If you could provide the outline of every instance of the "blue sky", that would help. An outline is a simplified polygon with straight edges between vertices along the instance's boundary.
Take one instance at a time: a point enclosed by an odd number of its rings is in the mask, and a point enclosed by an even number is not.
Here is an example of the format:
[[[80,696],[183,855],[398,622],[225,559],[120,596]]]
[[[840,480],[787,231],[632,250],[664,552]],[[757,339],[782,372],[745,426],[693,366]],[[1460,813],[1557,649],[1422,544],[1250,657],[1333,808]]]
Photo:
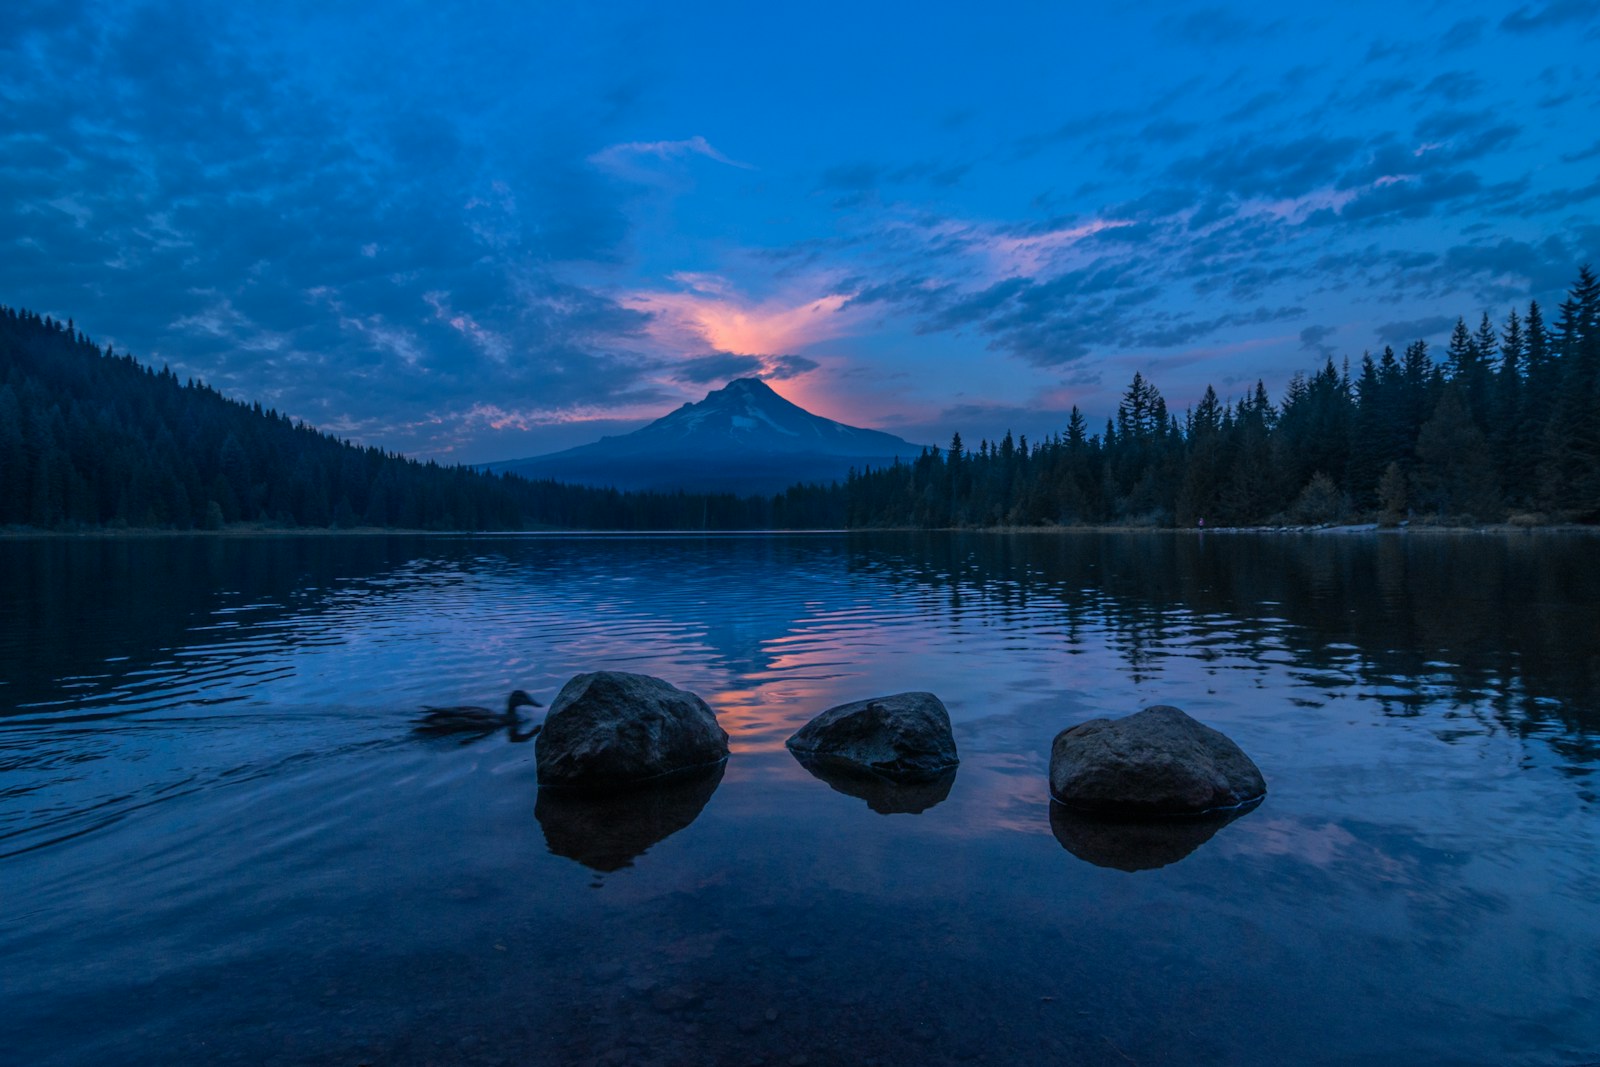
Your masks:
[[[1455,317],[1560,299],[1581,262],[1600,262],[1600,9],[1592,0],[1513,5],[1348,3],[1301,15],[1270,5],[926,4],[911,18],[903,5],[270,3],[129,5],[56,0],[12,6],[0,68],[0,301],[68,318],[103,341],[363,442],[453,461],[534,455],[632,428],[736,376],[755,374],[819,413],[927,442],[1059,430],[1072,403],[1101,421],[1136,370],[1152,378],[1179,411],[1212,383],[1226,397],[1263,378],[1276,396],[1294,371],[1420,336],[1442,341]]]

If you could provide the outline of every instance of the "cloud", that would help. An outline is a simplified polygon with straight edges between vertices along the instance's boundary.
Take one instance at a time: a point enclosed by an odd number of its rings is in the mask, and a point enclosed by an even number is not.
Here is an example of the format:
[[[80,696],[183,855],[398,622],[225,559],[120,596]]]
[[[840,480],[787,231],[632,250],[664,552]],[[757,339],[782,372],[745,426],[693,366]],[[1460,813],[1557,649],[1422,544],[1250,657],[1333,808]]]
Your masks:
[[[1504,17],[1500,23],[1501,29],[1514,33],[1528,33],[1557,28],[1562,26],[1586,24],[1594,19],[1600,12],[1590,0],[1556,0],[1537,9],[1531,5],[1523,5]]]
[[[1137,224],[1131,219],[1095,218],[1081,222],[1056,225],[1044,230],[1007,233],[990,233],[974,235],[971,249],[988,260],[994,273],[1000,276],[1025,276],[1034,277],[1051,272],[1052,264],[1085,241],[1116,236]]]
[[[832,166],[824,170],[819,178],[818,185],[819,189],[858,192],[873,189],[882,178],[882,168],[868,163],[856,163]]]
[[[1588,202],[1600,197],[1600,177],[1584,186],[1553,190],[1531,198],[1519,207],[1518,213],[1526,217],[1536,216],[1557,212],[1565,211],[1579,204]]]
[[[748,170],[757,169],[752,165],[729,158],[710,144],[703,136],[697,135],[687,139],[646,142],[630,142],[611,145],[589,156],[589,161],[604,169],[630,173],[641,158],[650,157],[665,161],[698,155],[728,166]]]
[[[1207,7],[1186,14],[1169,16],[1160,25],[1169,36],[1186,43],[1210,47],[1237,43],[1270,35],[1282,28],[1282,23],[1262,23],[1251,20],[1220,7]]]
[[[756,377],[765,380],[787,380],[799,377],[819,367],[819,363],[805,357],[793,355],[759,356],[720,352],[684,359],[672,367],[672,376],[675,380],[695,384],[704,384],[725,381],[741,377]]]
[[[1309,224],[1325,226],[1340,222],[1361,222],[1370,224],[1378,220],[1427,217],[1437,206],[1479,191],[1483,184],[1476,174],[1467,170],[1419,176],[1397,176],[1387,181],[1380,180],[1337,207],[1314,212],[1307,220]]]
[[[116,343],[316,421],[334,419],[389,447],[445,451],[479,436],[600,420],[619,396],[640,410],[727,375],[797,376],[818,395],[852,370],[915,367],[904,381],[927,412],[968,382],[1015,400],[1045,378],[1097,374],[1101,360],[1185,359],[1200,346],[1266,345],[1252,370],[1365,333],[1362,306],[1396,319],[1456,310],[1451,301],[1524,299],[1597,250],[1585,104],[1593,95],[1575,5],[1531,3],[1505,19],[1507,33],[1559,26],[1539,43],[1532,65],[1493,55],[1481,11],[1397,12],[1387,26],[1397,51],[1362,68],[1359,22],[1327,13],[1319,48],[1259,40],[1291,29],[1224,5],[1199,9],[1121,23],[1127,39],[1104,39],[1103,111],[1093,98],[1019,98],[979,69],[918,87],[925,122],[900,121],[879,87],[846,116],[824,88],[786,105],[762,74],[697,65],[694,78],[718,78],[717,97],[683,92],[698,41],[640,50],[638,64],[595,62],[581,47],[634,15],[576,5],[605,32],[557,36],[546,53],[491,39],[504,21],[328,13],[294,20],[265,5],[169,5],[27,6],[0,45],[0,288],[9,300],[117,331]],[[760,127],[827,113],[818,141],[792,143]],[[379,30],[362,49],[331,50],[327,39],[365,20]],[[759,173],[721,151],[752,143],[763,156]],[[1565,112],[1533,110],[1537,95],[1563,100]],[[962,122],[939,123],[956,102],[969,112]]]
[[[952,163],[933,160],[920,160],[892,167],[865,162],[846,163],[827,167],[820,174],[815,188],[816,192],[839,194],[830,202],[834,208],[848,208],[873,203],[881,187],[905,185],[916,182],[924,182],[936,188],[949,188],[957,185],[970,169],[968,163]]]
[[[1177,121],[1163,118],[1148,123],[1139,132],[1139,140],[1146,143],[1171,144],[1186,139],[1200,128],[1199,123]]]
[[[356,426],[386,447],[446,454],[466,443],[467,411],[489,387],[508,408],[563,408],[637,390],[647,392],[646,315],[565,274],[570,263],[600,269],[614,261],[628,232],[627,195],[586,163],[582,151],[550,121],[538,138],[490,149],[463,129],[442,85],[415,109],[402,93],[369,114],[355,97],[325,95],[272,48],[245,46],[244,29],[223,7],[155,5],[125,13],[110,9],[35,33],[26,52],[8,57],[7,122],[0,130],[0,233],[28,234],[28,244],[0,258],[0,284],[12,302],[69,316],[124,350],[334,429]]]
[[[1415,320],[1390,322],[1377,327],[1376,334],[1379,340],[1387,344],[1402,345],[1418,339],[1427,339],[1447,332],[1453,328],[1457,317],[1448,315],[1437,315]]]
[[[680,362],[672,368],[672,376],[680,381],[696,384],[725,381],[729,379],[755,375],[764,367],[761,357],[720,352],[704,356],[691,357]]]
[[[1572,163],[1581,162],[1600,157],[1600,140],[1597,140],[1587,148],[1573,153],[1563,154],[1561,158],[1563,162]]]
[[[1325,343],[1326,339],[1336,333],[1337,329],[1333,327],[1318,325],[1312,325],[1302,329],[1299,335],[1300,343],[1300,350],[1312,352],[1323,358],[1332,358],[1336,353],[1336,347]]]
[[[1211,146],[1205,154],[1180,158],[1169,167],[1169,174],[1180,181],[1197,183],[1239,197],[1285,198],[1303,195],[1325,184],[1329,175],[1350,161],[1362,144],[1356,137],[1330,137],[1319,134],[1311,134],[1280,141],[1269,140],[1257,135]]]
[[[1435,97],[1453,103],[1458,103],[1482,93],[1484,85],[1482,79],[1470,72],[1457,70],[1441,73],[1429,81],[1419,92],[1422,96]]]
[[[1481,40],[1488,21],[1485,17],[1472,17],[1455,22],[1440,38],[1440,52],[1456,51],[1473,46]]]
[[[818,362],[799,355],[783,355],[768,358],[762,372],[759,376],[766,380],[790,380],[804,375],[821,367]]]
[[[623,297],[623,305],[649,317],[648,332],[659,350],[683,352],[696,350],[747,355],[792,351],[846,335],[857,325],[858,315],[849,305],[851,295],[821,281],[800,284],[787,293],[763,299],[744,297],[724,278],[678,276],[686,288],[677,290],[636,290]]]
[[[1439,110],[1429,115],[1416,125],[1416,136],[1423,141],[1445,141],[1471,129],[1485,127],[1493,123],[1496,117],[1492,111]]]
[[[1481,296],[1502,300],[1560,292],[1566,288],[1575,272],[1575,264],[1587,261],[1598,250],[1592,228],[1587,237],[1579,232],[1570,242],[1555,234],[1536,243],[1507,238],[1489,242],[1453,246],[1444,252],[1437,269],[1452,286],[1463,288],[1471,286]]]

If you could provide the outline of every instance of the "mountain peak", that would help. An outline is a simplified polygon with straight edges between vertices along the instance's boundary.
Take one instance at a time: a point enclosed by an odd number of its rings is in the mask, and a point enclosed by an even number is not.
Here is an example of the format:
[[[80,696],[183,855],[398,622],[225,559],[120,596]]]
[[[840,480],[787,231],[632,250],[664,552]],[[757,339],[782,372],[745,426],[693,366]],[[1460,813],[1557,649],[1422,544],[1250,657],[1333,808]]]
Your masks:
[[[761,379],[735,378],[695,403],[686,403],[637,431],[542,457],[489,465],[491,469],[509,469],[534,477],[552,477],[621,487],[737,489],[772,493],[800,481],[826,482],[846,477],[850,468],[888,465],[897,457],[913,459],[920,447],[886,432],[849,426],[812,413],[786,399]]]
[[[779,395],[763,380],[758,378],[748,377],[732,379],[721,389],[713,391],[707,395],[706,399],[719,394],[765,396],[775,396]]]

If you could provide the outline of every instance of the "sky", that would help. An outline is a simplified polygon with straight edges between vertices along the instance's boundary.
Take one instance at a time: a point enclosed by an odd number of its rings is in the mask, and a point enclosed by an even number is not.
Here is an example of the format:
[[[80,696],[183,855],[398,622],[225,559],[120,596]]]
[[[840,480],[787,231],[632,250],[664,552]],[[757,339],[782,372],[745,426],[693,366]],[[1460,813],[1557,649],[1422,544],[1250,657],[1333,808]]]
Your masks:
[[[1076,404],[1099,426],[1138,371],[1180,412],[1212,385],[1226,399],[1262,381],[1279,397],[1293,373],[1419,338],[1442,344],[1457,316],[1496,318],[1536,298],[1553,312],[1582,263],[1600,260],[1600,2],[1340,4],[1301,14],[1279,5],[1011,3],[833,4],[227,3],[11,2],[0,48],[0,302],[68,319],[101,342],[366,444],[445,461],[478,462],[540,454],[632,429],[739,376],[757,376],[816,413],[928,443],[1059,432]]]

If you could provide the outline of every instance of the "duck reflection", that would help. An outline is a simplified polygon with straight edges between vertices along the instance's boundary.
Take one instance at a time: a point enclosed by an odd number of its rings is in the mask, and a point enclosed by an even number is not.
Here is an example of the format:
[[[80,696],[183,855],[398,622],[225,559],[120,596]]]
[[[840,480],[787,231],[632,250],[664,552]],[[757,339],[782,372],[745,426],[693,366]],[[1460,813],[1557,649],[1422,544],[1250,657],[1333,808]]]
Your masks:
[[[813,759],[797,761],[810,773],[836,791],[865,801],[872,810],[881,814],[919,814],[947,799],[956,776],[954,767],[934,778],[923,781],[900,783],[846,765]]]
[[[523,690],[517,688],[509,695],[504,711],[499,713],[477,706],[424,707],[422,715],[413,722],[412,734],[422,737],[455,736],[465,745],[505,729],[509,742],[518,743],[529,741],[540,732],[543,723],[536,723],[526,730],[518,709],[522,707],[543,708],[542,704]]]
[[[697,818],[720,783],[726,765],[719,763],[713,768],[692,777],[648,788],[618,793],[595,795],[540,789],[534,811],[545,837],[547,848],[553,854],[570,858],[596,871],[609,872],[625,868],[659,842],[690,825]]]
[[[1225,826],[1252,810],[1259,802],[1229,811],[1194,817],[1174,817],[1155,819],[1117,819],[1077,812],[1053,800],[1049,802],[1051,831],[1062,846],[1077,857],[1097,866],[1132,872],[1159,868],[1181,861],[1197,850]]]
[[[483,741],[501,731],[509,743],[526,743],[539,735],[543,724],[538,722],[525,729],[520,723],[511,723],[485,730],[434,729],[424,725],[412,726],[412,736],[422,741],[434,743],[448,741],[461,746],[467,746]]]

